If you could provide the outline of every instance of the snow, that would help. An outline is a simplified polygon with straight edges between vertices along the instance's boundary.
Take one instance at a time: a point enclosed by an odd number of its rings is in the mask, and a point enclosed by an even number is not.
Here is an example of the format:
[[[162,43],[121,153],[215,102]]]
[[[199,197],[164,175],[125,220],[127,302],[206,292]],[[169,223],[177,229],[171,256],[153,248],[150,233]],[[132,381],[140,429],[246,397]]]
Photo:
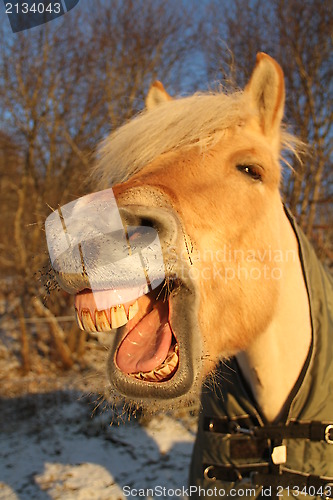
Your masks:
[[[126,413],[123,422],[110,424],[112,417],[112,409],[105,407],[93,412],[94,406],[93,398],[83,397],[74,390],[61,390],[9,398],[0,398],[1,425],[0,430],[0,500],[48,500],[52,499],[71,500],[142,498],[184,498],[183,492],[175,489],[186,488],[188,472],[196,427],[195,418],[184,412],[182,418],[169,415],[159,415],[149,418],[127,420]]]

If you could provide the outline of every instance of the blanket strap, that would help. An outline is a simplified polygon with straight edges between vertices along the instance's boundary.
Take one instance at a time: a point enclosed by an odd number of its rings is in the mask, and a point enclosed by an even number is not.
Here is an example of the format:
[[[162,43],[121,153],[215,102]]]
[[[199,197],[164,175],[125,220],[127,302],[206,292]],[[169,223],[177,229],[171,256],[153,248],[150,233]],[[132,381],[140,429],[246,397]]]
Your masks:
[[[324,442],[328,445],[333,445],[333,422],[325,422],[315,421],[309,422],[291,421],[286,424],[276,424],[254,425],[248,415],[236,419],[205,417],[203,423],[203,427],[206,432],[230,435],[230,459],[250,459],[249,463],[237,465],[222,464],[203,464],[203,474],[206,480],[221,480],[233,482],[248,480],[252,485],[265,487],[294,489],[307,492],[312,496],[318,495],[328,499],[333,498],[333,477],[319,476],[292,470],[283,465],[286,461],[286,446],[282,444],[284,439],[305,439]],[[261,462],[253,463],[254,458]]]
[[[333,445],[333,422],[321,422],[317,421],[309,422],[291,421],[287,424],[268,424],[261,426],[248,427],[245,422],[247,420],[240,418],[236,420],[220,419],[205,417],[204,422],[204,430],[210,432],[228,434],[240,434],[252,436],[261,439],[283,440],[284,439],[308,439],[312,441],[325,441],[328,445]]]

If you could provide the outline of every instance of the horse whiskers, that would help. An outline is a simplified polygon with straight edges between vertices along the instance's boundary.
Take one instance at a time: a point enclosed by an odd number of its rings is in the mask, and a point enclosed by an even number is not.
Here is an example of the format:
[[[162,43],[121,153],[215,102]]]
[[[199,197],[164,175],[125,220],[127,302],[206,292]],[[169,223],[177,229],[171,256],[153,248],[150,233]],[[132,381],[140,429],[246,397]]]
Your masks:
[[[191,250],[189,250],[188,244],[184,230],[182,229],[184,240],[185,245],[188,256],[190,263],[191,267],[193,265],[193,261],[192,260],[191,255],[193,252],[193,244],[191,240],[190,239],[191,246]]]
[[[46,202],[47,207],[52,211],[50,212],[53,212],[57,209],[55,209],[50,205],[47,203]]]
[[[211,356],[208,354],[206,354],[202,356],[201,357],[200,359],[204,361],[208,361],[212,363],[216,364],[216,360],[210,359]]]
[[[38,271],[35,275],[47,293],[48,295],[53,291],[60,291],[61,289],[56,279],[54,270],[51,266],[50,260],[42,269]]]
[[[160,299],[163,292],[164,296],[162,298],[163,302],[167,301],[171,296],[175,296],[181,288],[181,287],[180,283],[176,280],[172,278],[167,276],[164,281],[162,285],[162,287],[158,294],[156,298],[156,301]]]
[[[221,376],[221,372],[220,374],[217,368],[211,372],[204,382],[203,386],[209,390],[213,391],[216,395],[222,399],[224,399],[223,396],[221,388],[222,382],[223,384],[224,377]]]
[[[25,227],[39,226],[40,229],[45,232],[44,225],[43,223],[37,221],[37,222],[30,223],[25,225]]]
[[[108,425],[110,425],[123,423],[131,418],[134,414],[133,408],[130,408],[131,404],[125,404],[123,397],[117,394],[110,393],[110,389],[108,384],[102,382],[96,392],[91,392],[83,397],[90,398],[90,404],[94,405],[90,416],[96,418],[103,413],[108,415]],[[100,371],[93,370],[84,376],[84,380],[88,386],[91,379],[94,383],[96,381],[96,377],[99,379],[103,377]],[[110,395],[112,399],[110,402]]]
[[[105,395],[101,394],[99,394],[95,399],[95,401],[93,401],[94,405],[95,405],[92,411],[92,416],[94,416],[96,414],[97,410],[101,408],[102,408],[103,412],[106,409],[101,407],[103,403],[107,401]],[[90,393],[91,396],[94,394]]]

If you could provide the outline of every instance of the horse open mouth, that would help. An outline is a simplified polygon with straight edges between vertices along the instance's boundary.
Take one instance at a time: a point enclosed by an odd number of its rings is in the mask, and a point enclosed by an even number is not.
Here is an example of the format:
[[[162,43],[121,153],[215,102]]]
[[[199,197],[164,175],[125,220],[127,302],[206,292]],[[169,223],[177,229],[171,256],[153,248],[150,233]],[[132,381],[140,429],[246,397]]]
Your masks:
[[[198,320],[199,294],[195,284],[189,273],[191,262],[184,253],[181,224],[177,215],[164,206],[163,198],[159,208],[141,205],[119,208],[111,191],[107,190],[83,198],[51,214],[47,221],[46,228],[51,264],[58,284],[70,294],[75,294],[75,306],[79,327],[88,332],[107,332],[110,338],[107,365],[110,395],[124,398],[134,404],[148,406],[153,409],[170,408],[182,401],[189,401],[197,394],[201,379],[202,349]]]
[[[179,364],[179,346],[177,338],[172,328],[170,318],[170,284],[164,282],[161,286],[136,300],[114,306],[112,290],[93,291],[86,289],[76,295],[75,302],[76,316],[80,329],[90,332],[106,332],[123,327],[121,331],[121,336],[114,354],[114,364],[123,374],[141,381],[153,383],[161,383],[170,380],[177,371]],[[96,302],[98,302],[100,308],[102,302],[103,310],[97,310]],[[168,298],[164,291],[168,287]]]

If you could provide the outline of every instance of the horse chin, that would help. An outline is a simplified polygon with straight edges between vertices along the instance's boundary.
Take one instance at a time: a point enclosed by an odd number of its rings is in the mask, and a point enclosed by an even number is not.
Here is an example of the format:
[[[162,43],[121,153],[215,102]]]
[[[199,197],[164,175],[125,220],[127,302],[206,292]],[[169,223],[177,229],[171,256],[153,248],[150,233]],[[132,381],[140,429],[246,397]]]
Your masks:
[[[108,363],[108,374],[112,393],[125,398],[133,403],[154,409],[171,408],[180,402],[191,401],[197,397],[200,388],[201,356],[200,336],[198,332],[197,316],[198,310],[194,290],[179,281],[166,280],[158,288],[134,301],[97,311],[92,307],[94,293],[89,290],[85,290],[76,295],[75,304],[79,326],[87,331],[107,331],[113,338]],[[105,290],[98,292],[106,297],[113,292]]]

